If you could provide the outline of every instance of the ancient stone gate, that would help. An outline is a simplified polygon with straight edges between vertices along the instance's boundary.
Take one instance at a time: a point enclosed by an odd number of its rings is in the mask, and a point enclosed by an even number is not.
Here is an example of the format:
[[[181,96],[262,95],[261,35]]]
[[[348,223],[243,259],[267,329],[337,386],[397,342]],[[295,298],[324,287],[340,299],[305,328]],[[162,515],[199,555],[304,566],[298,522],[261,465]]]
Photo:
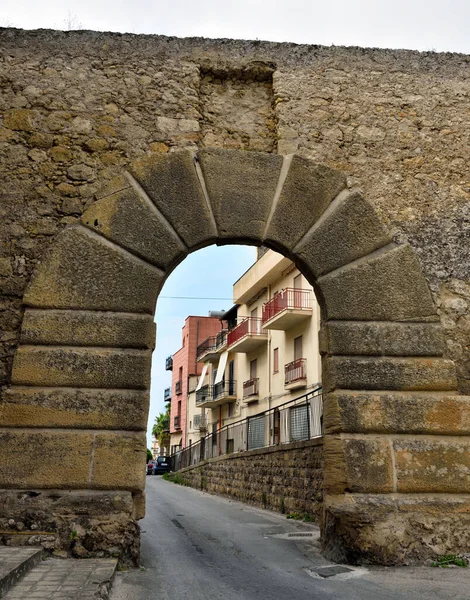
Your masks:
[[[428,187],[421,188],[427,159],[439,173],[448,169],[438,161],[442,140],[412,134],[412,112],[434,118],[419,98],[395,84],[401,99],[397,139],[382,134],[386,100],[378,96],[369,122],[361,124],[362,105],[351,124],[352,103],[347,105],[331,91],[348,85],[338,72],[339,66],[360,72],[394,65],[411,76],[415,88],[444,89],[448,82],[429,81],[430,58],[370,51],[366,69],[355,49],[290,55],[284,47],[250,46],[249,65],[240,47],[168,46],[165,41],[150,42],[129,36],[142,51],[136,64],[127,56],[127,37],[73,34],[4,32],[0,38],[4,55],[1,142],[3,179],[2,232],[7,242],[1,261],[4,386],[0,406],[0,535],[25,532],[47,547],[70,545],[70,532],[79,530],[85,548],[138,556],[138,520],[144,513],[145,438],[151,353],[154,342],[153,314],[157,295],[170,271],[190,252],[213,243],[266,244],[291,258],[315,287],[322,306],[321,341],[325,406],[323,542],[330,556],[343,560],[397,563],[469,548],[470,418],[466,370],[465,353],[451,355],[466,336],[458,318],[465,318],[465,265],[455,279],[464,244],[449,224],[446,245],[433,245],[425,234]],[[142,88],[161,82],[137,101],[131,75],[122,79],[129,89],[120,97],[110,79],[129,60]],[[465,210],[465,183],[433,176],[451,201],[446,208]],[[407,226],[401,194],[408,188],[421,229]],[[310,138],[311,123],[330,119],[346,124],[341,139],[329,125]],[[448,78],[461,71],[457,57],[432,65]],[[420,127],[447,136],[444,120],[421,117]],[[141,107],[158,113],[154,140],[149,122],[134,120]],[[331,72],[315,97],[305,74]],[[451,141],[453,174],[465,152],[460,139]],[[383,162],[367,172],[361,170],[368,152],[371,165],[383,152]],[[390,205],[400,207],[394,217],[384,216],[389,191]],[[411,169],[417,188],[411,188],[403,170]],[[168,89],[159,68],[173,74]],[[458,113],[463,124],[465,109],[447,100]],[[153,77],[138,71],[145,62]],[[241,113],[230,112],[242,97]],[[302,106],[302,93],[310,98],[310,107]],[[200,104],[190,104],[197,87]],[[462,83],[455,94],[468,93]]]

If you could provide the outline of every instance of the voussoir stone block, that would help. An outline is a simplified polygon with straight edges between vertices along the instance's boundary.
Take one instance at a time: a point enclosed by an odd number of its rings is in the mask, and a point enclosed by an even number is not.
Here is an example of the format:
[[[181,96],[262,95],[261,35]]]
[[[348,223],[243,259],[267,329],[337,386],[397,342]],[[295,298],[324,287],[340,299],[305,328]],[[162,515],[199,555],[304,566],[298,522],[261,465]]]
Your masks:
[[[388,434],[397,433],[445,435],[470,435],[470,397],[431,393],[409,392],[385,392],[371,391],[337,390],[324,396],[324,425],[325,433],[373,433]]]
[[[13,385],[28,385],[32,386],[110,388],[137,389],[147,390],[150,385],[151,352],[146,350],[73,347],[35,346],[20,346],[16,353],[13,365],[12,378]]]
[[[377,254],[372,254],[366,258],[336,270],[318,279],[317,282],[324,298],[325,309],[327,318],[332,319],[408,321],[434,317],[436,313],[430,292],[417,260],[410,246],[405,244]]]
[[[80,226],[71,226],[60,233],[37,269],[24,295],[24,303],[28,306],[44,308],[54,308],[104,310],[153,314],[157,296],[165,278],[163,272],[109,242],[104,238]]]
[[[128,489],[134,491],[144,491],[146,477],[143,466],[146,462],[146,437],[145,432],[138,433],[126,432],[112,432],[107,433],[96,433],[95,436],[91,487],[98,489]]]
[[[63,489],[72,488],[89,488],[90,468],[94,435],[89,432],[75,432],[23,429],[0,430],[0,487],[25,489],[36,488],[44,489],[51,488]]]
[[[169,268],[182,260],[187,253],[185,246],[159,213],[155,206],[143,193],[139,193],[139,189],[129,188],[106,197],[96,202],[88,208],[81,218],[83,224],[151,263],[164,269]]]
[[[89,346],[153,349],[155,344],[155,324],[151,315],[126,313],[117,313],[105,311],[86,311],[26,309],[23,320],[20,340],[22,344]]]
[[[328,207],[307,235],[295,249],[296,254],[300,257],[311,275],[316,278],[366,255],[391,242],[392,238],[377,217],[372,206],[357,192],[352,193],[344,191]]]
[[[359,321],[329,321],[322,326],[319,337],[321,354],[336,355],[405,356],[442,356],[445,348],[445,341],[440,323],[363,322]]]
[[[303,157],[294,155],[266,235],[266,241],[272,242],[275,246],[279,244],[283,247],[292,250],[327,208],[332,200],[346,187],[346,178],[344,174],[326,166],[317,164]]]
[[[388,440],[366,436],[362,438],[349,438],[342,436],[326,436],[324,442],[324,455],[325,459],[324,482],[325,492],[331,494],[341,494],[346,492],[357,493],[392,493],[394,486],[394,478],[392,454],[392,449]]]
[[[424,437],[414,438],[395,439],[393,445],[395,456],[397,487],[397,492],[461,493],[470,493],[470,437],[450,438]]]
[[[13,386],[5,391],[0,406],[0,421],[3,427],[33,427],[99,429],[146,430],[150,394],[146,391],[134,390],[62,388],[45,388]]]
[[[381,390],[451,391],[457,389],[457,383],[454,363],[450,360],[439,358],[432,358],[410,357],[406,358],[382,357],[332,356],[323,359],[322,363],[324,387],[325,391],[331,391],[336,388],[344,389]]]
[[[263,237],[267,219],[273,202],[283,161],[282,157],[278,155],[222,149],[206,149],[199,152],[198,155],[212,209],[217,225],[219,240],[252,240],[259,243]]]
[[[182,151],[169,154],[155,154],[141,158],[131,163],[129,171],[142,187],[160,212],[173,227],[189,249],[194,250],[207,245],[216,241],[217,235],[208,203],[205,197],[195,169],[194,156],[190,151]]]

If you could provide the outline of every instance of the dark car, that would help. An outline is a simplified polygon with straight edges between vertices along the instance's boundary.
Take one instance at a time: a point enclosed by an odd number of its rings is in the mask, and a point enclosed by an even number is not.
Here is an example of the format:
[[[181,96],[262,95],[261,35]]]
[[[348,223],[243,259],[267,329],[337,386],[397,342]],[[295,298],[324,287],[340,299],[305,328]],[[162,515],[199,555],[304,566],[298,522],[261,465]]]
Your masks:
[[[153,474],[153,468],[154,468],[156,464],[156,460],[152,460],[148,461],[146,469],[147,475],[149,475]]]
[[[159,474],[166,473],[170,471],[170,457],[166,456],[158,456],[153,467],[153,473],[154,475]]]

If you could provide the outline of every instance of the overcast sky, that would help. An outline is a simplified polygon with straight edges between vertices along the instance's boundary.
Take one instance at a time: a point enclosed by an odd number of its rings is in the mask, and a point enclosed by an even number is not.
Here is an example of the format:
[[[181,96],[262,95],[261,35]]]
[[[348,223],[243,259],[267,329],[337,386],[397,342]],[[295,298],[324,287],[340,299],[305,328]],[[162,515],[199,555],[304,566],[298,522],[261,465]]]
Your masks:
[[[191,36],[239,38],[330,45],[350,45],[459,52],[470,53],[470,0],[238,0],[11,0],[0,0],[0,25],[27,28],[51,28],[66,29],[70,23],[81,28],[109,31],[157,34],[185,37]]]
[[[184,37],[193,36],[248,39],[330,45],[354,45],[366,47],[399,48],[470,53],[470,0],[301,0],[74,0],[0,0],[0,26],[27,28],[86,29],[120,32],[155,34]],[[211,309],[229,308],[231,300],[180,300],[174,296],[214,297],[231,298],[233,283],[255,259],[254,248],[231,247],[212,247],[198,252],[187,258],[169,278],[158,302],[157,316],[158,336],[152,371],[152,398],[149,424],[151,428],[155,415],[164,408],[163,390],[170,385],[171,373],[164,371],[164,358],[175,352],[181,345],[181,329],[188,314],[205,314]]]

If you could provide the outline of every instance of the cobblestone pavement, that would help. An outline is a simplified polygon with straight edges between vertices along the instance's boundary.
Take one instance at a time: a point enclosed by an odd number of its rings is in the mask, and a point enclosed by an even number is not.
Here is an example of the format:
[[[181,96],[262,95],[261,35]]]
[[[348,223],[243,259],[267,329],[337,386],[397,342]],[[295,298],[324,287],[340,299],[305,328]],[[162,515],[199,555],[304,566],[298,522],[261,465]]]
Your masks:
[[[4,596],[4,600],[37,600],[41,599],[62,600],[81,600],[103,598],[107,598],[111,581],[113,577],[117,562],[115,559],[88,559],[76,560],[47,559],[35,567],[31,572],[26,575]]]

